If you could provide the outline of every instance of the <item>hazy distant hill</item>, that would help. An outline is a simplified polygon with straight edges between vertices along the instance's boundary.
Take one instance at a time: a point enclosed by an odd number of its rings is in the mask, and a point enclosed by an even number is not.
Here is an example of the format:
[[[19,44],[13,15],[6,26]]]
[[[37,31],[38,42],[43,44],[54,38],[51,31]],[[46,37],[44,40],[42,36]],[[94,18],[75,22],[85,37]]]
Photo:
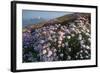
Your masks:
[[[39,23],[47,21],[45,19],[41,18],[33,18],[31,19],[23,19],[23,27],[28,26]]]

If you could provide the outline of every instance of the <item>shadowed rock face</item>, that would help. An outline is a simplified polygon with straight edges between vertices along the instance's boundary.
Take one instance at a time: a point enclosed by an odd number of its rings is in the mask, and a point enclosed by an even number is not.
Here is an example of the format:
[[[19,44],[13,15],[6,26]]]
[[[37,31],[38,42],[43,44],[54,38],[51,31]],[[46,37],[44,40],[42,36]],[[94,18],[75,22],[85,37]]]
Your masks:
[[[54,61],[59,61],[76,60],[84,60],[91,59],[91,34],[90,25],[91,27],[90,20],[90,14],[82,13],[75,13],[73,14],[65,15],[61,17],[54,19],[50,20],[47,22],[40,23],[36,25],[29,26],[25,29],[24,30],[26,31],[23,31],[23,62],[37,62]]]

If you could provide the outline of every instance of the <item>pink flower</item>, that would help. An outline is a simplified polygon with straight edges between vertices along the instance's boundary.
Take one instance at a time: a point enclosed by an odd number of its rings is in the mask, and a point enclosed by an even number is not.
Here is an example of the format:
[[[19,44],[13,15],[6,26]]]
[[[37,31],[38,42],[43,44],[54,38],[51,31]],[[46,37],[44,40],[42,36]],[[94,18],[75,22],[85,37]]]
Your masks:
[[[82,40],[82,35],[80,34],[78,38],[78,40]]]
[[[61,45],[58,45],[58,47],[61,47]]]
[[[58,41],[58,44],[61,44],[62,42],[63,41]]]
[[[51,35],[50,37],[49,35],[48,40],[52,40]]]
[[[88,34],[90,31],[88,28],[87,30]]]
[[[55,52],[58,50],[54,49],[52,50]]]
[[[72,37],[76,36],[74,35],[76,34],[71,34]]]
[[[46,31],[41,32],[45,35],[46,33]]]
[[[71,28],[70,27],[71,31],[75,31],[75,28]]]
[[[62,57],[65,55],[62,53],[59,55]]]
[[[51,35],[53,32],[51,29],[50,31]]]
[[[50,51],[50,48],[47,48],[47,51]]]
[[[43,50],[43,54],[46,54],[48,52],[45,50]]]
[[[49,50],[47,56],[48,57],[50,57],[52,55],[52,51]]]
[[[48,45],[44,45],[43,48],[46,48],[47,46]]]
[[[66,45],[62,44],[62,48],[63,47]]]
[[[61,31],[60,31],[57,33],[61,36],[63,36],[65,33]]]
[[[42,40],[41,39],[40,43],[44,43],[46,41]]]
[[[88,46],[86,46],[86,49],[90,49],[90,47]]]
[[[70,39],[71,37],[72,36],[67,36],[67,39]]]
[[[58,39],[54,39],[54,42],[58,41],[56,40]]]

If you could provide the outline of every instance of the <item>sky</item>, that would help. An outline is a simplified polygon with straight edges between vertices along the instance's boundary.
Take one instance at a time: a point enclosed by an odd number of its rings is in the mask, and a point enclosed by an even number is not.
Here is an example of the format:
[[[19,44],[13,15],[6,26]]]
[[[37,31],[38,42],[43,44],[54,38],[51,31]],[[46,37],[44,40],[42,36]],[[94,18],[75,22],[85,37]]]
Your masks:
[[[54,11],[56,12],[52,11],[43,11],[29,10],[23,10],[22,12],[22,16],[23,20],[35,18],[42,18],[47,20],[55,18],[68,14],[71,14],[68,12],[58,12]]]

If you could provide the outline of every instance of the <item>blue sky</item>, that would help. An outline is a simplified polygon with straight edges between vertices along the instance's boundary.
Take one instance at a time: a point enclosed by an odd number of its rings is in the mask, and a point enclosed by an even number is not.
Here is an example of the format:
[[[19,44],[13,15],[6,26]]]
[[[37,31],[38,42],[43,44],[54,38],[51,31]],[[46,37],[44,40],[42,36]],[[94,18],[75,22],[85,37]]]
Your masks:
[[[71,14],[68,12],[58,12],[54,11],[56,12],[52,11],[43,11],[29,10],[23,10],[22,13],[23,11],[22,16],[23,20],[35,18],[42,18],[47,20],[55,18],[68,14]]]

